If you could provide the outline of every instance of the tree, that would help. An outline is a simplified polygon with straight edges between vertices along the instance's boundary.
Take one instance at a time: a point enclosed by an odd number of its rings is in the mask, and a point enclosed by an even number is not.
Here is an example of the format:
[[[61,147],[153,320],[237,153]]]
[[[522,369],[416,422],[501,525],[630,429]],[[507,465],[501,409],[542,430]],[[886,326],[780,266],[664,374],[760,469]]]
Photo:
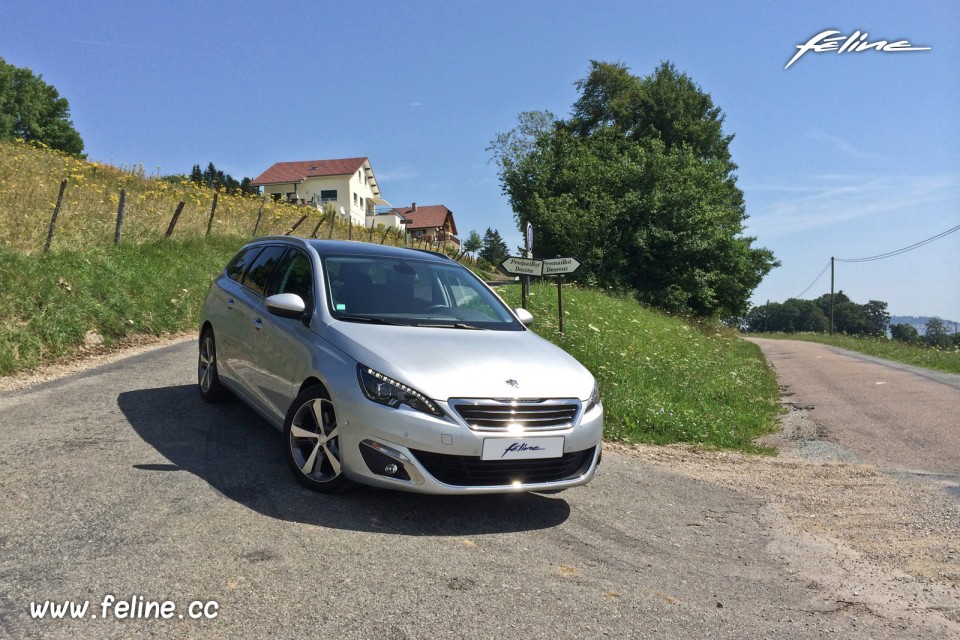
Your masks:
[[[8,140],[19,138],[29,142],[37,142],[82,158],[83,141],[71,122],[68,101],[60,96],[57,90],[43,81],[41,76],[35,76],[31,70],[10,65],[0,58],[0,139]]]
[[[912,325],[904,323],[894,324],[890,326],[892,340],[913,344],[920,341],[920,335],[916,328]]]
[[[464,251],[469,254],[474,255],[483,247],[483,241],[477,230],[471,230],[467,239],[464,241],[463,246]]]
[[[949,334],[946,325],[942,319],[938,317],[932,317],[926,324],[924,337],[926,342],[932,346],[943,348],[947,346],[949,342]]]
[[[490,148],[498,165],[503,192],[508,196],[520,230],[532,221],[538,231],[537,253],[544,256],[567,255],[580,259],[579,280],[633,290],[640,300],[661,308],[704,316],[739,316],[746,312],[748,298],[763,276],[779,264],[769,250],[752,246],[754,238],[741,236],[746,217],[742,192],[738,190],[728,147],[732,136],[722,134],[722,113],[690,78],[665,62],[648,77],[632,76],[624,65],[593,61],[589,76],[576,84],[580,94],[569,120],[556,120],[547,112],[521,113],[518,128],[496,137]]]
[[[876,337],[885,337],[890,323],[890,315],[887,311],[887,303],[882,301],[870,300],[862,308],[863,314],[867,327],[866,334]]]
[[[781,304],[776,302],[755,307],[747,314],[746,322],[747,330],[751,332],[822,332],[828,329],[828,320],[816,304],[812,301],[791,298]]]
[[[480,252],[480,258],[492,265],[497,265],[510,256],[506,243],[502,239],[498,231],[487,227],[482,243],[482,248]]]

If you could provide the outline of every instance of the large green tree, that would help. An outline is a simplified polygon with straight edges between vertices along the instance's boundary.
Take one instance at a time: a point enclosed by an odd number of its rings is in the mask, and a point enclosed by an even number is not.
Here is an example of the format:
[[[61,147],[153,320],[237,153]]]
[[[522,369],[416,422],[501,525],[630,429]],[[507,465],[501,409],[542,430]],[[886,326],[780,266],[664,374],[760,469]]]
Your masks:
[[[42,76],[34,75],[30,69],[12,66],[0,57],[0,139],[8,140],[18,138],[31,142],[37,142],[80,157],[84,147],[82,139],[70,120],[70,112],[67,100],[61,97],[56,89],[42,80]]]
[[[704,316],[736,316],[746,313],[748,298],[765,274],[778,264],[770,250],[752,247],[754,239],[742,235],[746,213],[728,148],[732,137],[722,132],[723,113],[692,80],[669,63],[662,64],[649,77],[634,77],[624,65],[593,61],[590,74],[576,85],[580,93],[569,120],[557,120],[545,111],[521,114],[518,128],[496,137],[490,148],[499,167],[503,191],[508,197],[521,230],[530,221],[537,231],[537,256],[569,255],[579,258],[583,265],[577,276],[589,282],[632,289],[642,301],[662,308]]]

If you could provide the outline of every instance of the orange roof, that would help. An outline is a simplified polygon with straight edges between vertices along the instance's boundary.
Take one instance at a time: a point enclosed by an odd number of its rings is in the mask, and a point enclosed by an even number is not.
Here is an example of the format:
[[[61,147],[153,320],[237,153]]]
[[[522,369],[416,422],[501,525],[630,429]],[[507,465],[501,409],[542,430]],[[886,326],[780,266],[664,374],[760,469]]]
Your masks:
[[[259,186],[282,183],[302,183],[306,178],[325,176],[348,175],[360,170],[368,159],[367,157],[341,159],[286,162],[279,162],[274,164],[250,183],[254,186]]]
[[[393,211],[397,213],[409,221],[405,226],[406,230],[422,228],[434,228],[443,227],[448,215],[450,218],[450,226],[452,235],[457,235],[457,231],[452,212],[448,208],[443,205],[432,205],[420,206],[418,205],[415,210],[411,207],[395,208]]]

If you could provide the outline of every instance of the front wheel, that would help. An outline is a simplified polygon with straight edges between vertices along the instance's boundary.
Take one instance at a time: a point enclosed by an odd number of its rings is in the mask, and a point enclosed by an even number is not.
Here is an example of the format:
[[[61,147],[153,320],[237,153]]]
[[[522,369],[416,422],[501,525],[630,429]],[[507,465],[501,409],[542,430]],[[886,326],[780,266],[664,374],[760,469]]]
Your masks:
[[[292,471],[299,482],[312,490],[328,493],[339,492],[351,484],[342,474],[340,436],[334,405],[325,389],[317,384],[302,391],[293,402],[286,416],[283,433],[286,455]]]

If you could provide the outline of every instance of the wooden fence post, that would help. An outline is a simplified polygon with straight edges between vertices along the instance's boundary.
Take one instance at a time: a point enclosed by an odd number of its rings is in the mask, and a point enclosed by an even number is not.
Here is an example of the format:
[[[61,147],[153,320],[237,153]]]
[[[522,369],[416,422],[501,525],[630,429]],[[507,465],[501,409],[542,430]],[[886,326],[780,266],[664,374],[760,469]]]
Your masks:
[[[330,219],[330,229],[328,235],[328,240],[332,238],[334,228],[337,214],[335,212],[331,212]]]
[[[348,240],[352,240],[352,229],[353,227],[352,218],[348,218]]]
[[[382,245],[383,245],[388,234],[391,228],[390,226],[384,225],[384,230],[381,236],[380,243]]]
[[[321,216],[310,237],[312,238],[316,238],[319,230],[324,220],[325,215],[321,215]]]
[[[218,200],[218,196],[219,194],[215,191],[212,205],[207,228],[206,233],[206,237],[209,237],[211,231]]]
[[[180,201],[175,211],[167,229],[165,234],[165,238],[170,238],[173,232],[179,218],[185,205],[185,201]]]
[[[368,233],[368,235],[367,242],[371,242],[375,233],[375,229],[374,227],[370,227]]]
[[[289,236],[307,219],[307,215],[303,215],[285,234],[285,235]]]
[[[265,194],[261,203],[258,213],[257,219],[253,230],[252,237],[256,237],[257,230],[261,222],[263,209],[266,201],[267,195]]]
[[[67,179],[63,179],[61,183],[58,197],[50,223],[47,238],[44,247],[43,252],[46,253],[49,251],[55,231],[55,226],[60,210],[67,183]]]
[[[126,195],[126,189],[121,189],[118,207],[117,218],[115,230],[115,236],[114,240],[115,246],[119,246],[121,241],[122,229],[124,218]]]

